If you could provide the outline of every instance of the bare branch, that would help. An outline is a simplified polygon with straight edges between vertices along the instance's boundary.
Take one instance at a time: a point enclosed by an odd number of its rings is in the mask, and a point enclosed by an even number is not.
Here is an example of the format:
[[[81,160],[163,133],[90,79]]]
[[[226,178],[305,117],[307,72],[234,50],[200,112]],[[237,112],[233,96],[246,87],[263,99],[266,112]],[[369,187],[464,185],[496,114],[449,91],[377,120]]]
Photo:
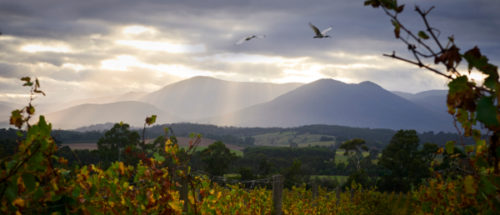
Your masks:
[[[422,68],[422,67],[439,75],[444,77],[448,79],[453,79],[453,77],[449,75],[443,73],[438,70],[431,67],[427,65],[422,64],[421,62],[417,62],[406,59],[398,56],[393,52],[393,54],[383,54],[383,56],[390,57],[396,59],[412,64],[416,65]]]
[[[405,31],[408,35],[416,41],[432,54],[433,56],[437,56],[437,54],[426,44],[415,35],[400,22],[396,15],[392,14],[384,7],[382,7],[382,8],[387,15],[393,19],[393,21],[397,22],[401,29]],[[399,37],[400,40],[403,38]]]
[[[422,17],[422,21],[423,20],[428,32],[429,32],[436,43],[439,47],[442,53],[443,51],[444,53],[444,49],[440,42],[436,36],[434,32],[432,27],[430,26],[426,17],[431,11],[433,8],[434,10],[434,6],[433,6],[425,12],[421,10],[417,5],[415,8],[415,9],[420,15]]]

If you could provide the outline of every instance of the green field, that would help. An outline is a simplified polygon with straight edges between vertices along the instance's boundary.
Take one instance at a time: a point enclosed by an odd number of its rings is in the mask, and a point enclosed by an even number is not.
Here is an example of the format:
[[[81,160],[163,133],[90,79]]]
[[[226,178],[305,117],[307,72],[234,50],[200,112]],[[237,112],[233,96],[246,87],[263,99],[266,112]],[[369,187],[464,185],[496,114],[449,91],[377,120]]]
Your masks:
[[[336,144],[336,137],[328,135],[308,134],[310,133],[302,134],[298,134],[292,131],[288,131],[286,132],[279,132],[269,133],[253,136],[255,139],[255,145],[270,146],[289,146],[292,144],[297,144],[298,147],[317,146],[330,146]],[[324,138],[330,138],[333,140],[327,141],[321,141],[322,136]]]
[[[243,151],[235,149],[233,149],[229,148],[229,150],[237,155],[237,156],[242,157],[243,155]],[[209,147],[207,146],[197,146],[196,151],[201,151]],[[185,148],[185,149],[189,146],[181,146],[181,148]]]

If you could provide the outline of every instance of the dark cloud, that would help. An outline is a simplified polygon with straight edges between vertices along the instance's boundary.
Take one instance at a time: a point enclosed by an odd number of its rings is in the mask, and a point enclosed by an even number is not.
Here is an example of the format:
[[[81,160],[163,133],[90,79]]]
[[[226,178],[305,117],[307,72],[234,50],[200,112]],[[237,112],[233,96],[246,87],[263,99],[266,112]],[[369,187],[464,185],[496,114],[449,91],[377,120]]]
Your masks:
[[[283,66],[271,63],[237,63],[215,58],[221,55],[244,55],[295,59],[308,58],[302,63],[325,65],[320,73],[326,76],[343,77],[359,81],[370,80],[392,89],[405,90],[404,79],[412,83],[411,92],[442,85],[443,80],[412,70],[410,66],[396,66],[392,70],[384,67],[391,59],[378,58],[374,60],[366,57],[390,53],[394,50],[403,55],[409,54],[403,44],[395,40],[389,18],[381,10],[363,6],[363,1],[337,0],[306,1],[302,0],[253,0],[249,1],[219,0],[202,1],[196,0],[173,1],[153,0],[97,0],[75,1],[45,0],[0,0],[0,30],[5,36],[15,38],[7,41],[0,40],[0,78],[20,77],[27,74],[47,77],[51,81],[50,86],[71,81],[85,83],[101,83],[98,77],[120,76],[110,81],[108,91],[129,79],[131,88],[159,86],[179,79],[166,71],[160,72],[153,70],[154,66],[165,65],[180,65],[197,70],[213,72],[218,77],[232,77],[240,80],[246,77],[255,77],[251,80],[272,80],[284,75]],[[500,58],[500,12],[500,1],[482,0],[473,1],[465,0],[418,1],[406,0],[406,11],[401,17],[412,30],[423,30],[422,23],[413,9],[416,3],[424,8],[436,7],[428,17],[432,24],[441,31],[440,37],[444,42],[448,36],[454,35],[457,43],[464,50],[477,45],[497,64]],[[136,48],[115,43],[116,38],[124,40],[169,41],[192,45],[203,45],[205,51],[193,53],[171,53],[162,51],[140,50]],[[115,71],[105,71],[100,68],[102,62],[123,55],[133,56],[138,60],[153,67],[130,67],[136,72],[122,73]],[[70,47],[72,51],[61,53],[49,52],[27,53],[19,49],[23,44],[62,42]],[[156,33],[126,37],[121,34],[121,28],[128,25],[143,25],[157,29]],[[309,21],[321,28],[333,26],[330,39],[313,39],[313,33],[309,26]],[[238,46],[234,44],[238,39],[253,34],[265,34],[267,38],[251,41]],[[339,69],[355,63],[373,64],[379,67]],[[77,71],[64,64],[72,64],[85,67]],[[7,88],[1,86],[0,95]]]

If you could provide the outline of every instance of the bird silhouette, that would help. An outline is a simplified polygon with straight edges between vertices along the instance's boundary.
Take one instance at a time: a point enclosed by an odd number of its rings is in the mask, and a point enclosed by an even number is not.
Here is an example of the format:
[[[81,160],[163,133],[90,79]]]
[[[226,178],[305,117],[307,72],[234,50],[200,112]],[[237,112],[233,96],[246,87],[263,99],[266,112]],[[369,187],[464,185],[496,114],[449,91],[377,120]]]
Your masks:
[[[239,45],[247,41],[251,41],[250,40],[255,38],[259,38],[261,39],[267,37],[264,35],[250,35],[252,36],[248,36],[241,39],[234,44]]]
[[[326,34],[328,31],[332,30],[332,27],[329,27],[325,29],[322,31],[321,31],[315,26],[311,23],[309,23],[309,25],[313,30],[315,34],[316,35],[312,38],[329,38],[330,36]]]

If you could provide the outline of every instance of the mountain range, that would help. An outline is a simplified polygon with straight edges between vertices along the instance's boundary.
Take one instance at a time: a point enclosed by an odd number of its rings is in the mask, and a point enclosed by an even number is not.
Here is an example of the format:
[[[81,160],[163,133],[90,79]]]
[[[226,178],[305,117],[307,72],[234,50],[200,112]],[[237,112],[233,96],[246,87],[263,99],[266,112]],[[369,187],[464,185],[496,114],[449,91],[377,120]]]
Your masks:
[[[300,87],[276,98],[269,102],[252,106],[233,113],[229,115],[213,118],[208,123],[223,125],[279,127],[285,127],[315,124],[343,125],[357,127],[404,129],[415,129],[421,131],[431,130],[436,131],[449,131],[454,130],[447,115],[436,110],[432,110],[432,107],[426,108],[409,100],[396,95],[369,81],[356,84],[348,84],[331,79],[322,79]],[[418,101],[425,103],[425,98]]]
[[[427,91],[415,94],[388,91],[376,84],[368,81],[357,84],[349,84],[331,79],[323,79],[307,84],[282,84],[239,82],[226,81],[208,77],[195,77],[168,85],[154,92],[148,93],[135,93],[111,98],[109,103],[104,103],[106,98],[99,99],[99,103],[88,103],[72,106],[46,115],[47,119],[54,124],[54,128],[73,129],[84,126],[102,123],[123,121],[134,126],[142,127],[145,117],[154,114],[158,115],[158,123],[189,122],[233,126],[249,126],[268,127],[272,126],[287,127],[314,124],[326,124],[359,127],[401,129],[415,129],[421,131],[454,131],[451,117],[446,112],[446,91]]]

